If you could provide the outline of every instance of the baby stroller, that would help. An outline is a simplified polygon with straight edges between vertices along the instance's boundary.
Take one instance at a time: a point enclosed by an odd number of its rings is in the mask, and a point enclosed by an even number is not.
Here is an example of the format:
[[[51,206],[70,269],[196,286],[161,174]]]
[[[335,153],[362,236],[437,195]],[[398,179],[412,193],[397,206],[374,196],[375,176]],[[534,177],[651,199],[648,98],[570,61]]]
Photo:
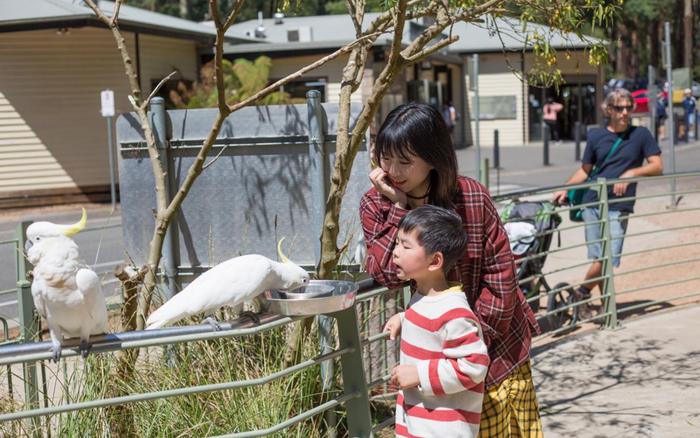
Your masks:
[[[562,282],[550,287],[542,271],[551,244],[555,233],[562,220],[552,203],[546,201],[542,202],[534,202],[513,200],[501,214],[516,262],[516,277],[520,286],[534,313],[540,309],[540,295],[547,295],[547,313],[552,313],[545,318],[540,320],[543,330],[553,330],[567,324],[572,324],[576,322],[575,313],[571,308],[557,312],[555,311],[574,301],[574,290],[568,283]]]

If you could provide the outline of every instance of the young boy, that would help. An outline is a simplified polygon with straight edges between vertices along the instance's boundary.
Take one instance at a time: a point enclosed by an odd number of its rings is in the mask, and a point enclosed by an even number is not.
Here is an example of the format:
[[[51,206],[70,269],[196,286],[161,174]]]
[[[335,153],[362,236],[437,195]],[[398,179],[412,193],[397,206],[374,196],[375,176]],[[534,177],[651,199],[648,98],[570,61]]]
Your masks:
[[[460,218],[456,213],[434,205],[423,205],[407,213],[400,222],[393,258],[400,279],[414,281],[420,297],[409,309],[390,318],[384,329],[393,341],[400,332],[400,365],[392,369],[391,382],[400,388],[396,409],[396,437],[410,437],[468,438],[478,436],[484,389],[484,380],[487,374],[489,358],[477,317],[473,313],[459,284],[448,284],[446,274],[464,254],[467,240]]]

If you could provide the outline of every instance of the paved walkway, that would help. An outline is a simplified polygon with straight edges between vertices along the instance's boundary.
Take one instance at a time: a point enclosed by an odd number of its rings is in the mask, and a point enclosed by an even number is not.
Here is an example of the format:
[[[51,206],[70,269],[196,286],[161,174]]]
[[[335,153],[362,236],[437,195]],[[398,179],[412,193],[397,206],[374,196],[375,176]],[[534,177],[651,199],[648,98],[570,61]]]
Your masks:
[[[591,438],[615,437],[696,438],[700,436],[700,305],[694,305],[624,322],[622,329],[611,331],[591,331],[533,350],[533,373],[543,416],[543,425],[546,438],[564,437]]]

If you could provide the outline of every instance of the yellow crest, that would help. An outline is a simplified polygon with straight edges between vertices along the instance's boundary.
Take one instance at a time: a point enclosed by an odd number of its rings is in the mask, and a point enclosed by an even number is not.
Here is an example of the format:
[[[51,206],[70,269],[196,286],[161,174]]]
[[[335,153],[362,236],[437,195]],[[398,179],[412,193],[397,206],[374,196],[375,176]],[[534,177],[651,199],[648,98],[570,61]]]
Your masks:
[[[63,230],[63,234],[69,237],[71,237],[84,229],[86,225],[87,220],[87,216],[85,208],[82,208],[82,216],[80,220],[74,224],[68,226]]]
[[[278,242],[277,249],[279,258],[282,263],[293,263],[283,254],[282,249],[282,243],[285,239],[285,237],[282,237]]]

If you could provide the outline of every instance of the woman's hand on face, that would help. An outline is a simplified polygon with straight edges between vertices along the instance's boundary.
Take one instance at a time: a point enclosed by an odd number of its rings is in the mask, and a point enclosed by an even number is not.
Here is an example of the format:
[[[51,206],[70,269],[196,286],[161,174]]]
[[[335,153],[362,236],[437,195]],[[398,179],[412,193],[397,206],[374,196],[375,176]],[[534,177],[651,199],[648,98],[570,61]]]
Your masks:
[[[394,187],[390,184],[385,171],[380,166],[370,171],[369,178],[372,184],[377,191],[388,198],[394,203],[396,203],[405,208],[407,205],[407,198],[404,192]]]

